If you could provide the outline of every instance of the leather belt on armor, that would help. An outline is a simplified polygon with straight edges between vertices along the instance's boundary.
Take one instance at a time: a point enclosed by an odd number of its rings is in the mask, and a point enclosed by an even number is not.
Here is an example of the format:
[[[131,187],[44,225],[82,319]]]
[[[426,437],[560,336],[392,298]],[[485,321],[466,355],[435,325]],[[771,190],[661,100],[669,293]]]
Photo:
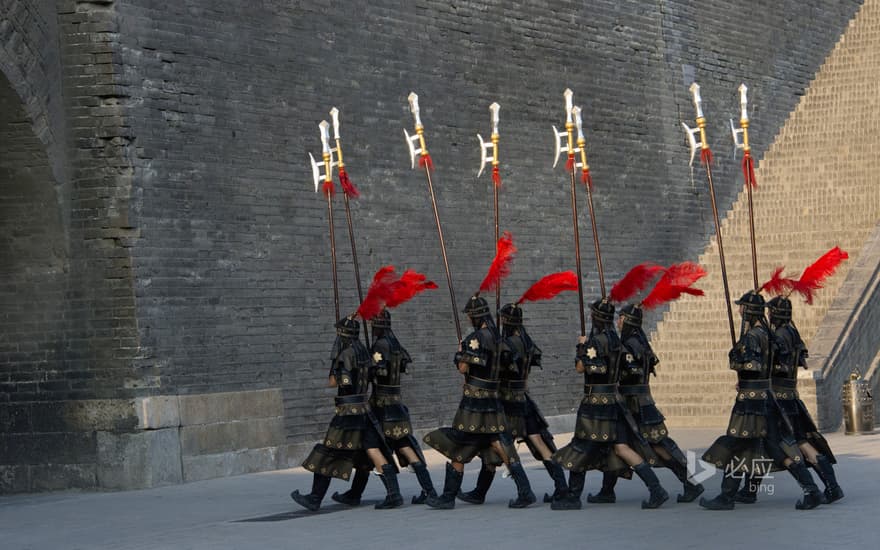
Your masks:
[[[367,399],[366,394],[354,394],[356,395],[339,396],[335,397],[335,403],[337,406],[342,405],[361,404],[366,403]]]
[[[738,386],[740,390],[769,390],[771,386],[771,383],[769,379],[761,379],[759,380],[742,380],[738,381]]]
[[[620,385],[618,389],[621,395],[650,394],[650,390],[649,385],[643,384],[641,385]]]
[[[400,395],[401,391],[401,386],[397,385],[392,386],[386,385],[382,385],[376,384],[374,387],[377,394],[390,395]]]
[[[524,380],[510,380],[508,381],[504,381],[501,385],[503,389],[518,391],[527,390],[527,382]]]
[[[482,379],[477,377],[467,376],[466,379],[466,383],[474,387],[481,389],[493,391],[498,391],[500,383],[496,379],[495,381]]]
[[[595,394],[612,393],[616,393],[618,390],[618,384],[584,384],[584,394],[587,395]]]
[[[772,387],[775,389],[796,389],[797,385],[797,379],[773,378],[772,381]]]

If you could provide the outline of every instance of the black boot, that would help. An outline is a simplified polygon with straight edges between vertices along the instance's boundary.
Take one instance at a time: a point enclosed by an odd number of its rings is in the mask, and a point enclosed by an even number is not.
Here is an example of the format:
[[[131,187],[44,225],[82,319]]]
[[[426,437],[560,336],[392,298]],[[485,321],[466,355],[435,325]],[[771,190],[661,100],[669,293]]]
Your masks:
[[[804,492],[804,498],[799,500],[796,504],[796,509],[800,510],[804,510],[816,508],[821,503],[822,495],[805,465],[801,462],[794,462],[787,467],[789,472],[796,480]]]
[[[543,463],[553,482],[555,487],[553,495],[545,494],[543,499],[545,503],[552,502],[557,499],[564,498],[568,492],[568,486],[565,479],[564,471],[560,465],[550,460],[544,460]]]
[[[318,510],[323,499],[329,487],[331,479],[330,477],[315,473],[313,476],[313,484],[311,493],[307,495],[303,495],[297,490],[293,491],[290,495],[292,499],[305,508],[313,512]]]
[[[596,495],[588,494],[587,499],[588,503],[616,503],[616,496],[614,490],[617,482],[618,476],[609,472],[604,472],[601,490]]]
[[[385,463],[382,467],[382,473],[380,476],[386,488],[387,494],[385,499],[381,502],[375,505],[375,509],[387,509],[399,507],[403,504],[403,499],[401,495],[397,476],[396,467],[392,464]]]
[[[569,473],[568,488],[568,494],[563,498],[554,500],[551,504],[551,510],[579,510],[583,506],[580,498],[584,488],[586,472],[572,472]]]
[[[517,498],[509,501],[509,508],[524,508],[536,502],[537,498],[531,489],[529,480],[520,462],[511,462],[508,467],[510,471],[517,488]]]
[[[688,503],[693,501],[704,492],[704,487],[698,483],[693,483],[688,477],[687,467],[674,459],[665,462],[667,466],[682,483],[684,492],[677,496],[677,502],[682,503]]]
[[[817,457],[817,462],[813,467],[816,471],[825,486],[823,497],[823,503],[832,503],[845,497],[842,489],[837,482],[833,466],[827,456],[820,454]]]
[[[451,463],[447,463],[443,494],[433,497],[429,496],[425,503],[432,508],[445,509],[453,509],[455,505],[455,499],[460,489],[463,477],[463,472],[459,472],[453,467]]]
[[[489,468],[483,463],[479,472],[476,485],[472,491],[466,492],[459,492],[457,496],[462,501],[472,504],[483,504],[487,493],[493,481],[495,474],[495,470]]]
[[[349,490],[343,493],[334,492],[331,497],[335,501],[350,506],[358,506],[361,501],[361,497],[368,482],[370,470],[357,469]]]
[[[657,508],[663,504],[668,498],[668,494],[661,485],[656,475],[653,471],[651,466],[647,462],[643,462],[632,468],[635,472],[642,480],[650,491],[649,499],[642,502],[642,509],[652,509]]]
[[[763,481],[763,477],[755,475],[751,475],[744,478],[743,486],[740,489],[734,496],[735,502],[746,504],[752,504],[756,502],[760,485]]]
[[[734,497],[739,487],[741,479],[740,477],[736,477],[731,473],[726,472],[723,476],[721,487],[721,493],[713,499],[709,500],[705,498],[701,498],[699,502],[700,506],[710,510],[733,510],[735,505]]]
[[[424,504],[427,498],[430,496],[436,497],[437,495],[432,483],[429,471],[424,463],[420,461],[409,464],[415,472],[418,481],[422,489],[420,495],[412,497],[412,504]]]

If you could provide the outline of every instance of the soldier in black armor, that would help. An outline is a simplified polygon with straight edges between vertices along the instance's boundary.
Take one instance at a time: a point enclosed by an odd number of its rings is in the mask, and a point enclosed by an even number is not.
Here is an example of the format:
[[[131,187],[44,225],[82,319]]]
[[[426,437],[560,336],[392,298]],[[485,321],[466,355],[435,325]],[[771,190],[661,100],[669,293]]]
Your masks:
[[[522,309],[518,304],[510,303],[501,308],[499,315],[503,336],[503,346],[501,354],[500,394],[507,421],[507,433],[515,440],[523,440],[535,458],[543,463],[554,483],[555,489],[553,495],[545,495],[545,502],[565,497],[568,491],[563,469],[550,458],[556,449],[546,421],[527,390],[527,381],[532,367],[541,367],[541,351],[529,336],[522,322],[523,316]],[[495,475],[495,466],[485,459],[482,464],[475,489],[458,495],[459,499],[474,504],[482,504]]]
[[[390,463],[391,453],[384,444],[375,418],[371,413],[366,399],[369,381],[370,357],[365,346],[358,340],[359,322],[350,316],[336,322],[337,336],[331,355],[331,367],[329,375],[329,386],[337,388],[335,415],[331,421],[323,441],[315,446],[307,458],[303,461],[302,466],[313,473],[313,483],[311,493],[303,495],[297,489],[291,493],[291,498],[310,511],[317,511],[333,477],[350,480],[352,469],[369,470],[371,464],[381,471],[380,476],[387,490],[387,497],[375,506],[378,510],[401,506],[403,502],[398,483],[396,466]]]
[[[778,296],[768,301],[769,319],[773,335],[774,350],[771,381],[772,389],[783,414],[787,419],[793,430],[793,434],[806,460],[817,473],[825,486],[823,503],[830,503],[842,499],[844,494],[836,479],[833,467],[836,460],[825,438],[821,435],[800,398],[797,389],[797,371],[799,367],[806,369],[807,350],[792,319],[792,303],[787,297]],[[735,497],[735,501],[748,504],[755,502],[761,481],[761,477],[749,477]]]
[[[506,464],[517,487],[517,498],[509,501],[510,508],[523,508],[536,501],[510,435],[507,431],[507,421],[499,394],[499,356],[500,336],[493,320],[486,300],[474,294],[469,300],[464,310],[472,322],[475,331],[465,337],[455,358],[455,365],[465,377],[462,397],[451,427],[438,429],[427,434],[423,441],[450,459],[447,465],[443,493],[436,497],[429,497],[426,502],[431,507],[445,509],[453,508],[462,483],[464,465],[480,454],[488,461],[489,451],[498,456],[498,461]]]
[[[742,477],[760,477],[768,473],[770,464],[787,469],[804,491],[804,498],[797,502],[796,509],[810,509],[820,505],[821,495],[792,440],[771,388],[771,335],[764,316],[765,301],[759,293],[750,290],[734,303],[739,304],[743,320],[740,339],[730,351],[730,368],[737,372],[737,400],[733,408],[726,434],[718,438],[704,454],[703,459],[724,471],[720,494],[712,500],[700,499],[700,505],[711,510],[729,510],[734,508],[735,497]]]
[[[704,490],[702,485],[693,483],[688,477],[687,460],[683,453],[674,440],[669,437],[662,413],[657,408],[651,394],[649,377],[656,374],[655,367],[660,362],[654,353],[642,328],[643,309],[633,303],[621,308],[618,319],[623,355],[619,380],[619,390],[640,431],[641,436],[646,439],[659,459],[660,463],[670,469],[683,485],[684,492],[677,497],[677,502],[693,502]],[[587,501],[591,503],[613,503],[616,499],[614,488],[618,477],[607,471],[603,477],[602,487],[598,495],[588,494]]]
[[[373,339],[371,351],[374,369],[370,407],[380,424],[387,445],[394,451],[401,467],[412,467],[422,488],[421,495],[412,497],[413,504],[423,504],[428,496],[436,496],[423,454],[414,436],[407,407],[401,402],[401,375],[407,372],[407,367],[412,361],[408,352],[400,343],[392,330],[390,313],[386,308],[379,315],[371,320]],[[348,505],[355,506],[359,504],[369,476],[369,469],[357,469],[351,487],[346,493],[335,493],[331,496],[335,501]]]
[[[662,487],[649,462],[657,460],[650,448],[639,435],[633,418],[625,408],[618,387],[622,347],[614,326],[614,306],[605,299],[591,303],[592,326],[589,337],[580,336],[576,356],[576,371],[584,374],[584,396],[578,409],[576,425],[572,441],[553,455],[554,460],[570,471],[568,497],[554,501],[550,507],[554,509],[579,509],[587,470],[596,469],[618,476],[631,477],[630,468],[640,477],[650,491],[649,499],[642,502],[642,508],[657,508],[668,499],[668,494]]]

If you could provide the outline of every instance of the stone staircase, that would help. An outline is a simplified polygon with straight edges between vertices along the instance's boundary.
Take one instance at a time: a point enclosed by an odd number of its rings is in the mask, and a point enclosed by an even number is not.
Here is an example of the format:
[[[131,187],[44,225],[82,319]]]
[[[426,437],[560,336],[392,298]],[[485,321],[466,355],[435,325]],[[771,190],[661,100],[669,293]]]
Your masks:
[[[785,265],[787,275],[797,277],[804,268],[836,244],[851,255],[809,306],[795,296],[793,317],[808,346],[866,240],[880,220],[880,76],[880,0],[866,1],[826,60],[800,102],[757,167],[758,189],[753,193],[760,284],[767,280],[776,266]],[[714,236],[698,261],[710,273],[697,285],[707,293],[704,297],[685,297],[670,306],[650,338],[660,360],[657,377],[652,383],[654,396],[671,427],[724,426],[728,419],[734,393],[735,374],[728,369],[727,353],[731,346],[716,240]],[[744,188],[721,224],[732,301],[753,287],[751,267],[746,193]],[[802,371],[800,387],[814,398],[807,405],[815,407],[815,385],[813,371]],[[698,184],[706,184],[702,168],[695,168]],[[739,335],[739,316],[734,305],[735,330]],[[760,125],[760,116],[752,124]]]

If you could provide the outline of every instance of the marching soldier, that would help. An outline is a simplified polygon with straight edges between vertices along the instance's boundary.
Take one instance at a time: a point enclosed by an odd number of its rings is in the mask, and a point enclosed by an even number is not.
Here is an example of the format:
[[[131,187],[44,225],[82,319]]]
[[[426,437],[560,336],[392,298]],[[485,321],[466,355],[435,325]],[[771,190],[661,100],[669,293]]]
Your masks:
[[[317,444],[301,465],[313,473],[313,484],[310,494],[301,494],[297,489],[291,493],[291,498],[309,511],[318,511],[333,476],[348,481],[353,468],[368,471],[372,464],[381,472],[380,476],[388,492],[386,498],[374,507],[378,509],[395,508],[403,504],[397,478],[397,468],[390,462],[390,452],[385,446],[367,402],[367,393],[369,380],[370,358],[365,346],[359,341],[359,322],[352,317],[346,317],[336,323],[337,336],[331,356],[331,367],[329,375],[329,386],[337,388],[335,415],[331,421],[323,441]]]
[[[677,497],[677,502],[693,502],[704,490],[703,486],[692,482],[688,477],[687,460],[675,441],[668,434],[663,415],[656,406],[650,391],[650,375],[656,376],[656,366],[660,362],[654,353],[642,328],[643,309],[651,309],[677,298],[683,292],[702,294],[698,289],[687,288],[695,281],[705,275],[705,271],[693,264],[686,263],[671,266],[649,294],[638,304],[629,304],[622,308],[618,317],[618,328],[620,332],[623,356],[619,385],[619,390],[639,429],[641,436],[647,440],[663,466],[670,469],[683,485],[684,492]],[[618,477],[610,473],[604,473],[602,487],[597,495],[588,494],[587,501],[591,503],[613,503],[616,499],[614,488]],[[669,283],[683,275],[689,277],[681,284]],[[616,286],[612,291],[612,298],[615,297]]]
[[[569,493],[566,498],[555,500],[551,505],[552,510],[581,509],[581,498],[587,470],[596,469],[619,476],[631,477],[630,468],[638,475],[649,489],[649,498],[641,503],[643,508],[657,508],[668,499],[668,494],[661,485],[649,462],[656,461],[650,448],[642,442],[632,417],[624,407],[618,390],[619,364],[622,347],[614,326],[614,306],[608,300],[599,300],[591,304],[592,327],[588,338],[584,336],[579,337],[576,356],[576,371],[584,374],[584,396],[578,409],[575,429],[572,441],[553,455],[553,460],[569,470]],[[643,456],[651,457],[647,461]]]
[[[749,291],[735,302],[740,308],[742,319],[741,337],[730,352],[730,368],[737,372],[737,400],[733,408],[726,434],[718,438],[704,454],[703,459],[724,471],[720,495],[710,500],[701,497],[700,506],[712,510],[730,510],[734,508],[735,497],[742,477],[761,477],[766,474],[771,463],[784,468],[792,475],[804,491],[804,497],[796,503],[796,509],[812,509],[820,504],[821,495],[797,449],[789,439],[788,429],[784,425],[770,383],[771,335],[764,316],[765,300],[758,292]]]

